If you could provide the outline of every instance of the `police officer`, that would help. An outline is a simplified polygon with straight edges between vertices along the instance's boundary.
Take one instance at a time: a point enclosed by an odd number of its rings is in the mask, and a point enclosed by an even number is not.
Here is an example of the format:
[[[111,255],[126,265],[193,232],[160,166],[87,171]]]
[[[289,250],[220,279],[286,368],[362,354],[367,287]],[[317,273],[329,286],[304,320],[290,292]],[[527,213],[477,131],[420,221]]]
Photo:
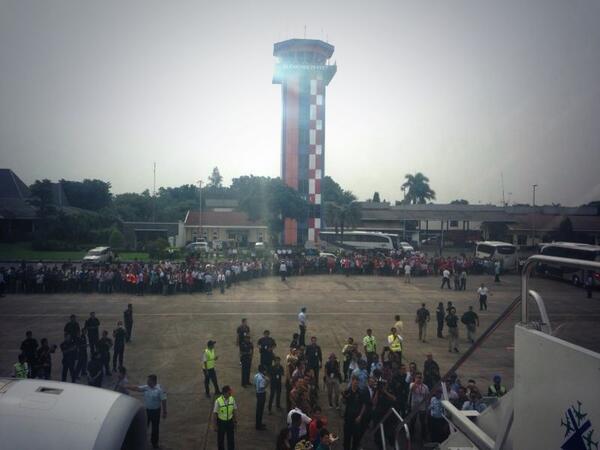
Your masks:
[[[499,397],[501,397],[507,393],[506,387],[501,384],[501,379],[500,375],[495,375],[493,379],[493,384],[490,385],[488,389],[488,396]]]
[[[85,327],[81,333],[76,335],[75,342],[77,346],[77,354],[78,352],[77,360],[77,364],[75,370],[76,377],[79,379],[80,375],[85,376],[87,375],[87,365],[88,361],[87,346],[87,339],[85,335]]]
[[[204,351],[203,358],[203,364],[204,382],[206,397],[210,398],[209,384],[212,380],[213,385],[215,389],[215,394],[219,394],[219,390],[216,372],[215,369],[215,363],[218,358],[215,352],[215,347],[216,341],[210,340],[207,343],[207,347]]]
[[[241,383],[242,387],[250,386],[250,374],[253,356],[254,347],[249,335],[245,335],[242,339],[240,343],[240,355],[242,368],[241,371]]]
[[[227,450],[235,450],[234,432],[237,421],[236,413],[237,405],[234,398],[231,394],[231,388],[228,386],[223,386],[222,393],[215,401],[213,412],[214,421],[213,424],[213,430],[218,433],[218,450],[225,450],[225,435],[227,435]]]
[[[260,354],[260,364],[269,370],[272,365],[274,355],[273,351],[276,346],[276,343],[274,339],[270,337],[270,330],[264,330],[263,335],[257,342],[259,348]]]
[[[98,340],[97,345],[97,351],[100,353],[102,362],[105,372],[106,376],[111,376],[110,367],[110,349],[113,345],[113,341],[108,336],[108,331],[104,330],[102,333],[102,338]]]
[[[257,401],[256,405],[255,426],[256,430],[265,430],[266,428],[262,421],[266,399],[266,391],[269,381],[266,375],[267,371],[267,368],[261,364],[258,368],[258,372],[254,378],[254,383],[256,391],[256,395]]]
[[[64,383],[67,378],[67,373],[70,373],[72,382],[76,383],[75,365],[77,358],[77,346],[72,337],[69,333],[65,333],[64,337],[65,337],[64,341],[60,344],[60,348],[62,353],[62,374],[61,379]]]
[[[317,343],[317,338],[313,335],[310,340],[310,344],[306,347],[305,352],[307,364],[307,368],[313,370],[314,374],[314,378],[315,386],[318,391],[319,387],[319,372],[322,365],[322,352],[321,348]]]
[[[96,317],[94,312],[90,312],[90,317],[85,321],[84,328],[86,330],[88,338],[90,349],[92,353],[96,350],[96,346],[99,340],[99,333],[100,321]]]
[[[36,339],[32,335],[32,331],[26,331],[26,338],[21,344],[20,349],[22,353],[25,357],[25,361],[27,362],[28,369],[27,378],[36,378],[36,354],[38,347],[38,343]]]
[[[275,398],[277,410],[281,409],[281,400],[282,382],[284,373],[284,369],[280,362],[280,358],[276,356],[270,371],[270,391],[268,409],[270,415],[272,410],[273,401]]]
[[[103,375],[103,363],[101,359],[102,357],[100,352],[96,351],[91,355],[91,359],[88,364],[87,368],[88,378],[88,385],[98,387],[102,387]]]
[[[131,341],[131,337],[133,325],[133,313],[132,304],[128,304],[127,308],[124,312],[123,314],[124,318],[124,322],[126,333],[126,342],[130,342]]]
[[[70,318],[69,322],[66,323],[64,327],[64,333],[68,333],[70,336],[74,337],[76,333],[76,331],[80,331],[80,326],[76,319],[76,315],[71,315]]]
[[[387,337],[389,349],[391,353],[390,354],[393,358],[397,360],[398,363],[401,363],[402,357],[402,338],[397,334],[397,330],[395,327],[391,327],[391,334]]]
[[[123,326],[123,322],[119,321],[118,320],[117,327],[114,331],[113,329],[114,346],[112,363],[113,367],[113,372],[117,372],[117,359],[118,361],[118,367],[122,367],[123,365],[124,347],[125,349],[126,332]]]

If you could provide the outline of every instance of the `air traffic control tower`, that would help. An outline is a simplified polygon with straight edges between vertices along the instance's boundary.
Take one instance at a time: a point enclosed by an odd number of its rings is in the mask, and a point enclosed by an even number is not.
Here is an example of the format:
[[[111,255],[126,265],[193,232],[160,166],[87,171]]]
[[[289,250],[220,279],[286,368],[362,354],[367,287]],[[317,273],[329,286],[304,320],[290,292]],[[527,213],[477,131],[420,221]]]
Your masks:
[[[284,245],[293,245],[318,242],[321,225],[321,182],[324,176],[325,136],[325,88],[336,73],[337,67],[328,62],[334,51],[334,46],[320,40],[302,39],[292,39],[274,44],[274,56],[278,58],[273,78],[273,83],[282,85],[282,121],[281,178],[289,186],[297,190],[310,204],[310,208],[307,222],[300,222],[285,218],[283,240]]]

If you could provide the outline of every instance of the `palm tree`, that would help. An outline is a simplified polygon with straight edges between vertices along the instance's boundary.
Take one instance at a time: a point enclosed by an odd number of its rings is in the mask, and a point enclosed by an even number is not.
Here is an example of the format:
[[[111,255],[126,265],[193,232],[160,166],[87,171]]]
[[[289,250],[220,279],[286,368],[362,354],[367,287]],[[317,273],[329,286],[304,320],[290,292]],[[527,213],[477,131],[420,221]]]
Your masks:
[[[326,202],[325,217],[326,223],[335,227],[335,232],[337,237],[339,231],[341,244],[343,243],[344,231],[347,227],[353,228],[360,223],[361,214],[359,204],[353,201],[345,204],[340,204],[333,202]]]
[[[420,172],[418,172],[413,175],[409,174],[405,174],[406,182],[402,184],[402,189],[406,191],[405,198],[405,202],[411,204],[424,204],[429,200],[435,200],[435,191],[432,190],[429,185],[429,178],[424,175]]]

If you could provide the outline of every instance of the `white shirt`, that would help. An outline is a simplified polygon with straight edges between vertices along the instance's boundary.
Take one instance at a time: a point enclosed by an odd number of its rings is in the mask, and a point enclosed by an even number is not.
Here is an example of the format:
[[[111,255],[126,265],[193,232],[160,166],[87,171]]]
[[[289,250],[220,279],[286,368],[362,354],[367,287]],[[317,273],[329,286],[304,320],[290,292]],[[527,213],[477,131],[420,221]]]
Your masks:
[[[489,291],[487,287],[480,287],[479,289],[478,287],[477,293],[482,296],[487,296]]]
[[[306,324],[306,315],[305,313],[301,311],[298,315],[298,320],[300,325],[305,326]]]
[[[411,266],[408,264],[404,266],[404,271],[406,275],[410,275],[411,273]]]
[[[292,414],[297,413],[301,415],[302,421],[305,425],[309,425],[312,420],[310,417],[305,414],[298,408],[294,408],[288,412],[287,419],[287,424],[291,426],[292,420]],[[300,427],[299,436],[299,437],[303,436],[307,434],[306,430],[306,426],[302,427]]]
[[[445,278],[449,278],[450,276],[450,271],[446,269],[443,272],[443,277]]]

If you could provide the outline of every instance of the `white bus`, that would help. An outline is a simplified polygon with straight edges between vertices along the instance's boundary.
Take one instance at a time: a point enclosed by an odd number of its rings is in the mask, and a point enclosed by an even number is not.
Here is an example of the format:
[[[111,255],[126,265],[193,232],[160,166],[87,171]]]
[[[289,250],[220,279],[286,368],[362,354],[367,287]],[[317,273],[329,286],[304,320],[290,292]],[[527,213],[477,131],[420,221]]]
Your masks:
[[[563,242],[552,242],[554,243],[541,244],[539,253],[543,255],[565,258],[600,262],[600,246],[579,243]],[[560,266],[545,264],[539,264],[537,270],[545,275],[562,279],[568,281],[577,286],[585,284],[585,271],[577,268]],[[595,273],[593,277],[594,284],[598,284],[600,280],[599,274]]]
[[[517,247],[509,243],[497,241],[483,241],[476,243],[475,252],[475,258],[489,260],[494,262],[499,261],[503,270],[506,271],[516,270],[518,261],[517,254]]]
[[[392,250],[397,249],[397,237],[394,235],[376,232],[352,231],[345,231],[343,235],[343,241],[340,233],[336,234],[334,231],[321,231],[319,235],[321,240],[329,245],[341,247],[348,247],[359,250]]]

